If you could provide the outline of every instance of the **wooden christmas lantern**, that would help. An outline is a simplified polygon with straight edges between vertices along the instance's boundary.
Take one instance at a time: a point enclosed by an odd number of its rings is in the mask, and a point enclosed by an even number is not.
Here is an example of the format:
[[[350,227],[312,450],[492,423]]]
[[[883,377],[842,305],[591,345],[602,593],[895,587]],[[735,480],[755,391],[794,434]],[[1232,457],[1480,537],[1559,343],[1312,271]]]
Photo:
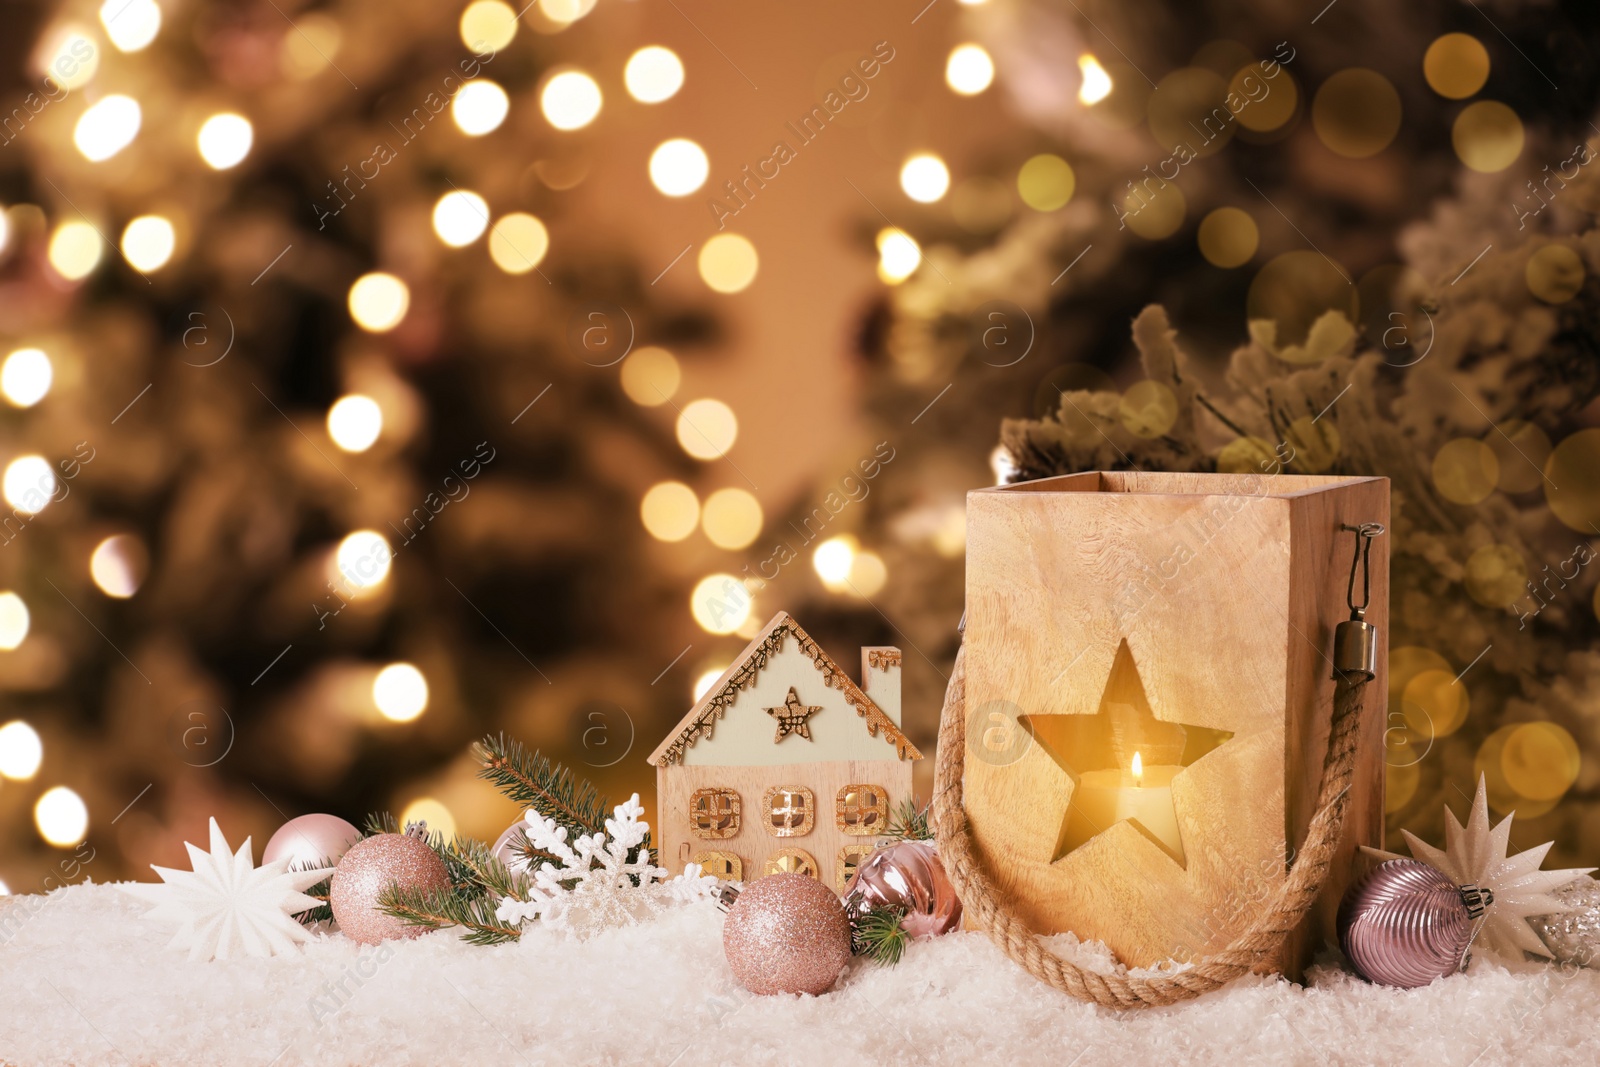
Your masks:
[[[1129,968],[1206,957],[1227,948],[1284,884],[1317,808],[1334,709],[1335,629],[1346,619],[1387,618],[1387,548],[1378,525],[1388,522],[1388,483],[1382,478],[1104,472],[1054,478],[973,492],[968,496],[967,611],[964,627],[964,838],[1008,915],[1042,935],[1067,931],[1106,943]],[[1351,620],[1339,636],[1363,695],[1342,718],[1355,722],[1353,772],[1339,799],[1343,830],[1320,850],[1328,870],[1314,903],[1261,966],[1297,976],[1312,952],[1334,936],[1336,912],[1358,845],[1380,846],[1383,831],[1384,627]],[[1155,1002],[1142,989],[1093,995],[1104,1003]],[[1028,962],[1029,969],[1067,989],[1077,978],[1056,979]],[[945,723],[940,747],[962,724]]]
[[[889,647],[862,648],[862,683],[859,687],[789,615],[780,612],[764,627],[650,756],[658,781],[656,831],[661,865],[675,871],[694,861],[707,873],[736,882],[779,872],[805,873],[841,893],[856,865],[871,854],[895,807],[912,799],[912,762],[922,756],[900,730],[900,649]]]

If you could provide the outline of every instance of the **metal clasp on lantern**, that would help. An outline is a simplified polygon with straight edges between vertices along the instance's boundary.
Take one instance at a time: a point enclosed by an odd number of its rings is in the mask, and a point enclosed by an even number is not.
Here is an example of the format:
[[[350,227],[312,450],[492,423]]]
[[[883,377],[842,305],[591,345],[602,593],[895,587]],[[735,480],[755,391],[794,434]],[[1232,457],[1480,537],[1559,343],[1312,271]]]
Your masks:
[[[1375,678],[1377,655],[1377,630],[1364,617],[1370,602],[1370,552],[1373,539],[1386,531],[1381,523],[1368,522],[1356,526],[1341,524],[1340,529],[1355,532],[1357,536],[1347,590],[1347,601],[1351,614],[1350,619],[1336,626],[1333,655],[1334,677],[1363,677],[1368,680]],[[1357,605],[1355,590],[1358,571],[1361,578],[1361,603]]]

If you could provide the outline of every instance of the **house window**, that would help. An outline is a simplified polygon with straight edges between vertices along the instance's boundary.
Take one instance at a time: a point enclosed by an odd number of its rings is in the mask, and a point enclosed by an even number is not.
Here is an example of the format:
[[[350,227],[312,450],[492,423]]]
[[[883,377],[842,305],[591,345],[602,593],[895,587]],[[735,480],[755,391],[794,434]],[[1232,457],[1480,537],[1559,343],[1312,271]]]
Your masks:
[[[768,858],[764,866],[764,874],[770,874],[790,872],[803,874],[812,878],[817,878],[819,874],[817,862],[807,851],[797,848],[784,848]]]
[[[886,791],[879,786],[866,784],[849,784],[838,790],[836,808],[837,829],[843,834],[857,836],[870,836],[884,833],[887,829],[889,817],[889,805]]]
[[[742,861],[736,854],[724,851],[702,851],[694,854],[693,862],[699,864],[703,873],[717,877],[727,881],[742,881]]]
[[[774,837],[795,837],[808,835],[814,827],[815,801],[813,791],[802,786],[775,786],[766,790],[763,804],[766,828]]]
[[[695,837],[703,839],[724,839],[734,837],[739,833],[741,809],[740,798],[737,792],[727,789],[709,788],[696,790],[691,796],[689,805],[691,828]]]
[[[836,864],[836,874],[837,890],[840,894],[844,894],[858,866],[875,851],[876,846],[869,844],[844,845],[839,851]]]

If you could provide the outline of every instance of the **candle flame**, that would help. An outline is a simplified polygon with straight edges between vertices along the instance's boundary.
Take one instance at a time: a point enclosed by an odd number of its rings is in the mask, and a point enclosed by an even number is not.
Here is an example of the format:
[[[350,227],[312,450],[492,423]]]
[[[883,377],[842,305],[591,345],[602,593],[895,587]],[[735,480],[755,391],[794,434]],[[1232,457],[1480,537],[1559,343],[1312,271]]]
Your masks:
[[[1135,779],[1135,785],[1142,785],[1143,768],[1142,759],[1139,753],[1135,751],[1132,761],[1132,774]]]
[[[1084,53],[1078,60],[1082,78],[1079,94],[1079,101],[1086,105],[1096,104],[1110,94],[1113,86],[1111,77],[1092,54]]]

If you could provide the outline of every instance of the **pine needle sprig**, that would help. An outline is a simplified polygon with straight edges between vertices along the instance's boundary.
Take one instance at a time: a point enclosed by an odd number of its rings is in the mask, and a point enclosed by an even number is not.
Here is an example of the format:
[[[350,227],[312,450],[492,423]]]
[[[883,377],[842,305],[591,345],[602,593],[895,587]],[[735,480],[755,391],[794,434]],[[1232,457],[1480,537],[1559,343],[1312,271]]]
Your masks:
[[[535,751],[530,754],[519,742],[507,740],[503,735],[487,736],[480,743],[480,777],[491,782],[506,796],[517,804],[532,808],[566,829],[571,837],[602,832],[611,807],[590,783],[576,776],[566,768]]]
[[[329,857],[323,857],[317,865],[330,870],[329,876],[306,890],[305,893],[321,902],[318,906],[295,914],[294,918],[303,925],[310,926],[320,922],[331,922],[333,918],[329,900],[331,889],[332,868],[336,866],[336,861]]]
[[[867,910],[853,916],[851,921],[852,939],[852,954],[860,956],[867,956],[877,963],[892,966],[900,961],[910,938],[902,923],[907,909],[899,906],[889,906]]]
[[[493,945],[519,940],[521,933],[520,925],[501,921],[495,914],[499,900],[480,894],[464,894],[451,889],[443,890],[403,889],[396,885],[390,885],[381,892],[378,899],[378,906],[381,911],[410,925],[432,930],[453,926],[465,928],[462,940],[477,945]]]
[[[452,883],[498,902],[501,898],[510,897],[521,900],[526,898],[526,878],[511,872],[507,865],[496,856],[489,846],[478,840],[458,836],[440,853],[449,869],[461,871],[464,877],[459,880],[452,876]]]
[[[904,800],[895,809],[888,827],[883,835],[887,839],[898,841],[928,841],[934,838],[929,811],[926,807],[919,809],[913,800]]]

